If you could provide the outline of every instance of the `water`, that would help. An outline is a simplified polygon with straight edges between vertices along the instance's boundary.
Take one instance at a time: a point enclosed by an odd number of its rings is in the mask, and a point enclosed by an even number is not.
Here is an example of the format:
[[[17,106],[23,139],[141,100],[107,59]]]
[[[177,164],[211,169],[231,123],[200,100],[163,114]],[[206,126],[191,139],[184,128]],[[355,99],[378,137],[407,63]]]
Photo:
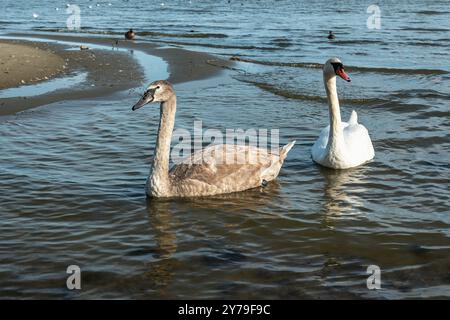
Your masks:
[[[60,89],[65,89],[73,87],[86,81],[87,72],[83,72],[72,76],[62,77],[57,78],[44,82],[39,83],[34,85],[27,85],[0,90],[0,98],[11,98],[20,96],[21,97],[31,97],[48,93]]]
[[[15,115],[0,122],[0,296],[30,298],[400,298],[450,297],[449,167],[450,35],[450,7],[447,1],[378,2],[382,12],[382,30],[367,30],[367,6],[372,3],[316,1],[314,5],[281,1],[190,1],[178,1],[130,2],[112,0],[108,2],[81,1],[83,33],[116,35],[131,27],[144,34],[142,41],[157,41],[226,56],[238,55],[251,62],[241,62],[218,78],[176,85],[178,96],[177,127],[192,130],[194,120],[203,120],[203,128],[280,128],[281,142],[297,139],[277,181],[264,189],[208,199],[146,201],[143,190],[155,141],[158,111],[150,106],[134,113],[129,110],[137,97],[121,91],[112,97],[55,103]],[[342,59],[353,82],[338,82],[344,120],[354,108],[370,133],[376,152],[374,161],[358,168],[339,172],[320,168],[311,161],[310,148],[329,118],[318,64],[335,55]],[[63,29],[67,18],[60,1],[7,2],[0,16],[1,32]],[[82,268],[82,291],[72,293],[65,288],[66,267],[75,263]],[[366,290],[367,266],[374,264],[381,267],[382,291]],[[324,39],[329,29],[336,31],[336,42]],[[33,11],[39,14],[39,19],[31,19]]]

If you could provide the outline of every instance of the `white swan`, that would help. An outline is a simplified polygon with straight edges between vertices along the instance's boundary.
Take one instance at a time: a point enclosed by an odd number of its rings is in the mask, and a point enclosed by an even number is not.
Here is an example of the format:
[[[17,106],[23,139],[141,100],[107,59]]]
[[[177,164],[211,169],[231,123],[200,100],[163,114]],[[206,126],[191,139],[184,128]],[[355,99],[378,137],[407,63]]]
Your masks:
[[[160,102],[160,120],[154,156],[149,177],[146,186],[146,192],[149,197],[183,197],[206,196],[236,192],[263,186],[277,177],[287,154],[294,145],[295,140],[279,149],[277,153],[271,153],[264,149],[242,145],[211,145],[204,149],[196,152],[174,166],[169,170],[170,144],[175,121],[176,103],[176,96],[171,84],[166,81],[155,81],[149,86],[140,100],[133,106],[132,110],[136,110],[151,102]]]
[[[339,103],[336,86],[336,74],[348,82],[352,81],[345,72],[342,62],[336,58],[331,58],[325,64],[323,68],[323,75],[329,107],[330,125],[323,129],[318,139],[315,143],[312,149],[312,159],[317,163],[326,167],[337,169],[345,169],[358,166],[374,158],[374,151],[372,143],[366,128],[357,122],[357,113],[353,110],[348,122],[341,122],[341,117]]]

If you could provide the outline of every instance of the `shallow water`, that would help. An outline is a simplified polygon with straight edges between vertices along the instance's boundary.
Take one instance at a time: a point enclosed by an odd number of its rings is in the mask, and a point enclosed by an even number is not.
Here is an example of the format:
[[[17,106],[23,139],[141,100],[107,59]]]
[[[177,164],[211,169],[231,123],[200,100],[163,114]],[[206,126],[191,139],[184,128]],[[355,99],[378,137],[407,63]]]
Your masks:
[[[264,189],[213,198],[189,200],[147,201],[143,192],[158,123],[158,110],[150,105],[134,113],[129,110],[138,94],[124,92],[105,98],[55,103],[2,119],[0,125],[0,297],[48,298],[411,298],[450,297],[450,259],[449,126],[450,76],[448,38],[450,10],[445,2],[396,4],[389,2],[379,4],[385,14],[382,31],[365,31],[366,6],[319,2],[314,6],[299,5],[293,11],[290,2],[277,2],[278,11],[269,2],[261,7],[251,0],[243,5],[209,2],[167,2],[152,15],[133,17],[133,24],[149,32],[188,34],[192,28],[199,33],[225,34],[227,37],[156,37],[164,41],[194,42],[202,50],[223,54],[240,54],[259,63],[236,63],[237,71],[227,71],[222,77],[176,85],[179,103],[176,127],[192,131],[194,120],[203,120],[203,128],[279,128],[282,144],[296,138],[297,144],[289,155],[278,180]],[[344,120],[354,108],[369,131],[377,154],[373,162],[355,169],[338,172],[321,168],[311,161],[309,150],[328,119],[320,68],[308,63],[322,63],[327,57],[338,54],[347,65],[352,83],[338,82]],[[20,3],[9,8],[0,21],[23,21],[20,25],[1,24],[5,32],[15,28],[59,28],[57,15],[30,21],[18,17]],[[82,271],[82,291],[70,292],[65,287],[67,265],[78,264]],[[373,264],[381,268],[382,290],[369,291],[366,286],[366,267]],[[107,24],[106,15],[95,24],[94,13],[83,18],[91,33],[108,27],[115,33],[121,26]],[[93,6],[96,12],[120,12],[131,20],[132,10],[118,1],[111,1],[111,8]],[[330,28],[332,22],[340,40],[333,44],[318,38]],[[330,14],[337,7],[340,13],[333,22],[323,19],[324,12]],[[243,19],[249,13],[257,14],[259,18]],[[158,20],[162,12],[168,17],[163,23]],[[261,32],[257,21],[267,21]],[[162,64],[155,62],[154,69],[159,73]],[[219,20],[216,12],[225,12]]]
[[[37,84],[33,85],[25,85],[18,87],[14,87],[0,90],[0,98],[25,97],[31,97],[48,93],[56,90],[73,88],[75,86],[85,82],[86,80],[87,72],[82,72],[72,76],[72,75],[62,77],[58,77],[54,79]]]

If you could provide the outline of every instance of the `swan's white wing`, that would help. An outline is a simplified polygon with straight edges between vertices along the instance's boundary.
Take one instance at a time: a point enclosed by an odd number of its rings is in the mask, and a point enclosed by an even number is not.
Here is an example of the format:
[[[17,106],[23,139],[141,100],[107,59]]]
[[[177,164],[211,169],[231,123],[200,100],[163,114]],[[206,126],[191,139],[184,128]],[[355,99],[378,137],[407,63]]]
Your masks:
[[[341,122],[343,132],[345,147],[344,151],[340,154],[342,164],[343,163],[342,167],[352,167],[357,166],[371,160],[374,156],[374,151],[372,143],[367,130],[365,127],[357,122],[358,118],[356,112],[353,110],[348,122]],[[312,156],[313,160],[324,165],[324,161],[328,155],[328,151],[326,149],[328,142],[330,126],[323,129],[318,139],[315,143],[312,149]]]
[[[350,125],[344,128],[344,139],[347,149],[348,159],[351,159],[351,162],[357,164],[361,164],[370,160],[374,157],[374,149],[367,129],[363,125],[359,124],[353,124],[355,125]]]
[[[313,151],[315,149],[324,149],[326,146],[328,142],[329,137],[330,125],[329,125],[323,129],[322,130],[320,134],[313,147]]]
[[[326,157],[326,149],[328,142],[329,139],[330,125],[329,125],[323,129],[320,134],[318,139],[316,141],[312,148],[311,154],[314,161],[319,162],[325,155]],[[348,125],[348,123],[342,121],[341,125],[344,130]]]

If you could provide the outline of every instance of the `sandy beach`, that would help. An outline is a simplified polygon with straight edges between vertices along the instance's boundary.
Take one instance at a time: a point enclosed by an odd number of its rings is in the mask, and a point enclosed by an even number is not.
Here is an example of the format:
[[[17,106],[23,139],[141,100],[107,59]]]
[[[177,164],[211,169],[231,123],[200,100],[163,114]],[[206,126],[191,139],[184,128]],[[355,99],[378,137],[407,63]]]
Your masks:
[[[38,45],[33,46],[29,44],[21,44],[6,42],[1,42],[0,49],[0,72],[2,76],[0,79],[0,89],[44,81],[56,76],[63,72],[66,67],[66,61],[59,55],[54,53],[48,46]]]
[[[80,72],[87,72],[86,82],[78,86],[66,89],[60,89],[44,94],[31,97],[20,97],[0,98],[0,116],[11,114],[34,107],[63,100],[71,100],[96,97],[134,88],[143,85],[144,75],[141,65],[129,54],[123,51],[113,50],[114,39],[97,37],[97,38],[61,35],[48,36],[16,34],[17,37],[48,39],[48,42],[21,40],[0,40],[0,71],[2,75],[0,82],[0,89],[29,85],[50,80],[56,77],[63,77]],[[119,41],[118,47],[122,49],[139,50],[151,55],[160,57],[168,63],[170,75],[168,80],[175,83],[204,79],[220,72],[223,66],[227,66],[231,63],[208,54],[195,52],[177,48],[158,48],[157,44],[128,41]],[[88,47],[95,44],[111,47],[111,50],[92,49]],[[54,41],[70,41],[78,45],[71,46],[55,43]],[[81,51],[80,46],[89,48]]]

